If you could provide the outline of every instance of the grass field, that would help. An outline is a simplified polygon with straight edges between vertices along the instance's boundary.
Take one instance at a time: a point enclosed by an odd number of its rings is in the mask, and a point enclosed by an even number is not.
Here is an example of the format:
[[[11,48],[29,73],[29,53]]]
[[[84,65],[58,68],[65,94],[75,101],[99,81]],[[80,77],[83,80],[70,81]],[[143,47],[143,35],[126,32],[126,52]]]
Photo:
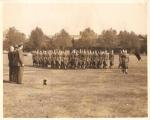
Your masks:
[[[99,69],[75,70],[57,70],[37,68],[33,68],[31,65],[31,57],[25,57],[25,65],[23,84],[19,85],[12,83],[8,82],[8,65],[7,55],[5,54],[3,58],[4,62],[3,72],[4,71],[3,77],[4,79],[3,85],[4,89],[4,117],[146,117],[147,115],[147,57],[142,55],[142,61],[138,62],[135,56],[130,56],[129,71],[127,75],[121,73],[119,69],[117,69],[118,63],[118,56],[115,56],[115,64],[114,69],[107,69],[103,70]],[[43,86],[43,79],[47,77],[47,86]]]

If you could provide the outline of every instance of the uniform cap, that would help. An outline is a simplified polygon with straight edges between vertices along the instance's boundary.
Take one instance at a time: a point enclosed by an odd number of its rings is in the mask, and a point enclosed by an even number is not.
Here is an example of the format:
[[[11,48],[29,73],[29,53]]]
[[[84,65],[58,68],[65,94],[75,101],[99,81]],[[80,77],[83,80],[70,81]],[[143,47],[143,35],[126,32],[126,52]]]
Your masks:
[[[18,48],[18,45],[15,45],[14,48]]]
[[[17,46],[19,47],[23,46],[23,43],[21,43]]]

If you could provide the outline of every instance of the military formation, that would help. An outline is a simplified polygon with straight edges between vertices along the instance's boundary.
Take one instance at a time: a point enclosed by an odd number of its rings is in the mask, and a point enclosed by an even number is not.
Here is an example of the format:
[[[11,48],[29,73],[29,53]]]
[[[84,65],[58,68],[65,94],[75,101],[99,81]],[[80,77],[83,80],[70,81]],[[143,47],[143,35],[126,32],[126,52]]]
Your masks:
[[[55,69],[106,69],[110,68],[109,69],[113,68],[114,64],[114,51],[112,50],[108,52],[107,50],[103,51],[99,50],[87,50],[83,49],[77,50],[76,49],[72,50],[64,50],[54,49],[56,50],[40,51],[41,50],[32,51],[33,66],[36,67],[48,68]],[[8,54],[9,64],[9,78],[10,82],[15,82],[19,84],[23,83],[22,82],[23,74],[23,69],[24,65],[23,60],[23,53],[22,48],[23,50],[23,45],[18,45],[20,46],[14,46],[16,47],[11,46]],[[128,56],[127,50],[120,50],[119,57],[119,63],[118,67],[123,73],[127,74],[128,72],[129,54]]]
[[[110,68],[109,69],[113,68],[114,64],[114,51],[112,50],[108,52],[107,50],[103,51],[99,50],[87,50],[83,49],[77,50],[76,49],[72,50],[62,50],[56,49],[54,50],[43,51],[37,50],[32,52],[33,66],[38,67],[48,68],[55,69],[106,69]],[[122,72],[127,74],[129,60],[129,56],[127,52],[127,50],[120,50],[119,57],[119,64],[118,69],[119,67],[122,71]]]
[[[107,68],[112,68],[114,64],[114,52],[112,49],[109,53],[107,50],[103,51],[93,50],[87,50],[83,49],[77,50],[75,49],[71,51],[69,50],[61,50],[55,49],[57,50],[39,51],[40,50],[34,51],[32,52],[33,62],[33,66],[38,67],[45,67],[55,69],[83,69],[90,68],[94,69]]]

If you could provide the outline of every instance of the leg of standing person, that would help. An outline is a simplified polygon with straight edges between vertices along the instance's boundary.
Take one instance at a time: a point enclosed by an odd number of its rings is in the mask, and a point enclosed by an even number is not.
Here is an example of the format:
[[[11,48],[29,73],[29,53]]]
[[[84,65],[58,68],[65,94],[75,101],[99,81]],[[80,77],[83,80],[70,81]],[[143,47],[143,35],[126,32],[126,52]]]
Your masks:
[[[12,66],[9,66],[9,81],[12,82],[13,80],[13,71]]]
[[[15,68],[16,67],[12,66],[12,81],[15,82]]]
[[[23,67],[18,67],[18,71],[17,80],[17,84],[22,84],[23,74]]]
[[[128,74],[128,69],[126,68],[125,70],[125,74]]]
[[[15,79],[15,67],[13,65],[12,70],[12,80],[14,83]]]
[[[14,82],[16,82],[17,84],[18,78],[18,66],[15,66],[14,69]]]
[[[125,74],[128,74],[128,63],[126,63],[125,66],[125,72],[124,70]]]

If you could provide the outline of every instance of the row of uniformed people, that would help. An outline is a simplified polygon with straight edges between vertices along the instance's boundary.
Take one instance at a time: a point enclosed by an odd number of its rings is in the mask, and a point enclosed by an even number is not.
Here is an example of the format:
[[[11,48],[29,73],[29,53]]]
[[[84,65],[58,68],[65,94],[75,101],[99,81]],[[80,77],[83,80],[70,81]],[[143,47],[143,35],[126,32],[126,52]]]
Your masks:
[[[61,51],[63,50],[57,50],[39,51],[40,50],[34,51],[32,52],[33,64],[33,66],[40,67],[47,67],[59,69],[62,68],[62,69],[71,68],[77,69],[78,68],[83,68],[81,69],[90,68],[96,68],[94,69],[103,68],[112,68],[114,64],[114,54],[113,50],[109,52],[106,51],[108,50],[103,51],[93,50],[95,51],[89,50],[77,50],[75,49],[71,51],[67,50]]]

